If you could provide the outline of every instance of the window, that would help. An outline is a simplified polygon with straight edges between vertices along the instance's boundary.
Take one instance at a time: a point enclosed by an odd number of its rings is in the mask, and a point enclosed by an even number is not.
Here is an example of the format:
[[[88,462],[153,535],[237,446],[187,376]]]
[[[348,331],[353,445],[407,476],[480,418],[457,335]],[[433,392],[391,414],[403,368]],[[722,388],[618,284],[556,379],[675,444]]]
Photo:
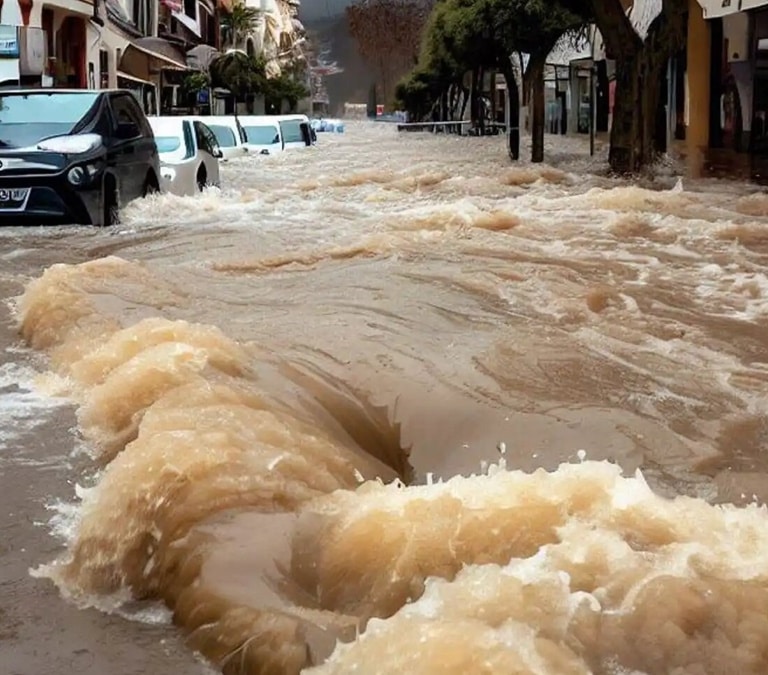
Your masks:
[[[236,137],[233,131],[230,127],[219,125],[209,125],[209,127],[217,139],[218,143],[221,147],[235,147],[238,145]]]
[[[135,98],[128,94],[119,94],[111,98],[112,109],[118,126],[125,124],[131,124],[136,126],[140,134],[147,135],[147,123]]]
[[[145,36],[152,35],[152,22],[153,16],[152,7],[154,7],[150,0],[133,0],[132,5],[132,20],[137,29]]]
[[[214,156],[219,147],[219,144],[213,132],[201,122],[195,121],[195,133],[198,146],[200,149]]]
[[[279,122],[283,137],[284,143],[304,143],[305,140],[301,130],[301,120],[288,120]]]
[[[264,125],[262,126],[246,126],[244,129],[246,134],[247,142],[256,145],[267,145],[276,144],[280,142],[278,130],[272,125]]]
[[[181,141],[179,138],[171,136],[155,136],[155,140],[159,154],[166,154],[171,153],[177,150],[181,147]]]
[[[50,93],[40,89],[40,92],[21,94],[0,94],[0,147],[21,147],[34,144],[45,138],[71,133],[77,126],[79,122],[91,112],[97,103],[100,95],[91,92],[75,93]]]
[[[196,153],[195,148],[195,140],[191,124],[186,120],[183,124],[183,131],[185,150],[184,159],[188,159],[194,157]]]

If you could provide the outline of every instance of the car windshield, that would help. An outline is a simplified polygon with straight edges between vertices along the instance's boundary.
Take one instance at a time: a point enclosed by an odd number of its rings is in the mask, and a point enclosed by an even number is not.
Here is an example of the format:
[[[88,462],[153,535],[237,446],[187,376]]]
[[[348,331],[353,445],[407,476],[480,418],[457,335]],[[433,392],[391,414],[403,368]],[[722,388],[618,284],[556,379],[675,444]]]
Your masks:
[[[0,147],[24,147],[34,145],[42,140],[53,136],[69,134],[95,103],[99,93],[88,92],[78,93],[47,92],[43,91],[32,93],[0,93]]]
[[[268,125],[264,126],[246,126],[244,127],[248,143],[259,145],[267,145],[279,143],[279,136],[277,131],[274,126]]]
[[[174,152],[181,147],[181,138],[170,136],[155,136],[155,140],[159,154],[165,154]]]
[[[221,125],[217,125],[207,124],[216,137],[218,142],[221,147],[235,147],[237,143],[235,135],[232,129],[229,127]]]

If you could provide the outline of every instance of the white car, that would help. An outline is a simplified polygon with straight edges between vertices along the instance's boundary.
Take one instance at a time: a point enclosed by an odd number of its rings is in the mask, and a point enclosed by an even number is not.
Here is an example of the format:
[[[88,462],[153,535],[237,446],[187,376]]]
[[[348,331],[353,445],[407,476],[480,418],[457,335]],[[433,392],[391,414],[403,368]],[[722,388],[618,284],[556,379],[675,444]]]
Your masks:
[[[238,119],[246,137],[246,146],[250,153],[266,155],[276,154],[283,151],[283,141],[282,132],[278,120],[271,116],[240,115]]]
[[[219,184],[219,158],[223,156],[213,133],[203,122],[172,116],[159,116],[147,118],[154,134],[160,160],[161,190],[184,196],[193,195],[207,186]]]
[[[313,131],[310,124],[309,119],[306,115],[296,114],[290,114],[288,115],[282,115],[272,116],[278,123],[280,127],[283,141],[283,146],[285,150],[306,148],[313,144]]]
[[[245,143],[245,134],[237,118],[233,115],[227,116],[188,116],[183,119],[203,122],[214,133],[223,154],[223,160],[228,160],[248,154],[248,148]]]

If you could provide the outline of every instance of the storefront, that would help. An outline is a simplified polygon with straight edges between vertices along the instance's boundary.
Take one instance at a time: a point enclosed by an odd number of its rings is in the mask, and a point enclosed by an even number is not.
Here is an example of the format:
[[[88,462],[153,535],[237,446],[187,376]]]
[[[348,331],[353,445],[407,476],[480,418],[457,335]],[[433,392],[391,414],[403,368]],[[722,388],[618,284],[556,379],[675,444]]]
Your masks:
[[[734,0],[730,3],[719,0],[692,0],[689,15],[685,111],[689,154],[703,156],[705,164],[710,167],[731,165],[737,173],[745,167],[755,177],[766,178],[768,161],[768,84],[768,0]]]

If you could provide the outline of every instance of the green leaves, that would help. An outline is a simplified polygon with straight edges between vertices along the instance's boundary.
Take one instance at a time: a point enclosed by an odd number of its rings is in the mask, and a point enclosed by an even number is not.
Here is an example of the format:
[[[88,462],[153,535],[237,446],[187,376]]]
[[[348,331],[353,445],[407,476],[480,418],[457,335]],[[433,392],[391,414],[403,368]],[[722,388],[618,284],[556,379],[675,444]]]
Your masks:
[[[224,40],[226,44],[232,47],[237,47],[242,45],[245,41],[248,35],[254,32],[257,23],[260,17],[260,10],[255,8],[246,6],[244,0],[236,0],[232,5],[230,12],[222,12],[220,19],[220,24]]]
[[[263,92],[265,99],[265,103],[268,110],[274,110],[278,114],[281,110],[283,101],[287,102],[291,111],[294,111],[299,101],[309,95],[308,89],[290,73],[284,71],[279,77],[267,79],[265,85]]]
[[[264,58],[251,56],[241,51],[230,51],[220,56],[211,63],[210,70],[211,82],[214,87],[219,87],[229,90],[238,101],[243,101],[250,95],[263,92],[266,86],[265,63]]]
[[[508,60],[511,53],[518,51],[533,55],[544,49],[548,51],[562,34],[583,24],[585,18],[565,9],[553,0],[441,0],[433,11],[424,43],[422,63],[437,71],[465,72],[474,67],[499,67]]]

